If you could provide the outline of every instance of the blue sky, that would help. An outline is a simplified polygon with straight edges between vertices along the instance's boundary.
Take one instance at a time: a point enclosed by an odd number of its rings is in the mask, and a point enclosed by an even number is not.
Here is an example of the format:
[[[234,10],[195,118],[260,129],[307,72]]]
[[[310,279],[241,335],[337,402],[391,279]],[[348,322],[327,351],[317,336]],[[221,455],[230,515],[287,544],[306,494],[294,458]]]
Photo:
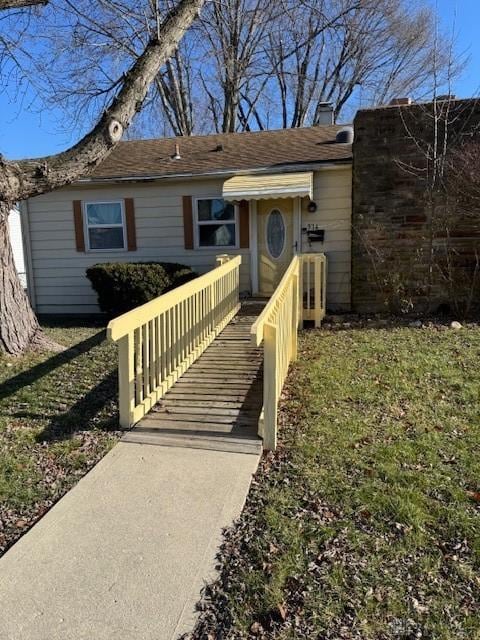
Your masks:
[[[21,103],[11,99],[2,92],[0,96],[0,153],[11,159],[44,155],[61,151],[74,142],[78,132],[69,135],[56,124],[62,121],[62,113],[58,110],[44,111],[40,113],[29,110],[28,97]],[[480,0],[430,0],[433,5],[437,4],[443,27],[451,32],[456,9],[457,50],[469,53],[469,62],[462,76],[455,83],[453,90],[459,98],[480,94],[480,39],[478,35],[478,25],[480,21]]]
[[[468,97],[480,94],[480,41],[478,33],[478,22],[480,18],[480,0],[436,0],[431,0],[433,6],[438,5],[438,10],[444,27],[451,32],[452,26],[455,19],[455,26],[457,47],[460,52],[467,52],[470,58],[463,74],[453,88],[458,97]]]

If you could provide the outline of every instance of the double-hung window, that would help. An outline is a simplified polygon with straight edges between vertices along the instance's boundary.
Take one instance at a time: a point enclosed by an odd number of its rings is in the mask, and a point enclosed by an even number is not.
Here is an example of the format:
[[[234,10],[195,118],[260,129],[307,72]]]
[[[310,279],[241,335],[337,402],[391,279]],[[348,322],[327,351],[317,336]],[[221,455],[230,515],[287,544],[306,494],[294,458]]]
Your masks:
[[[231,203],[225,201],[221,198],[204,198],[196,200],[196,243],[199,248],[209,248],[226,247],[235,248],[237,245],[237,218],[235,206]]]
[[[113,201],[111,202],[88,202],[84,203],[84,210],[86,234],[88,249],[93,251],[110,250],[123,250],[126,248],[125,219],[122,201]]]

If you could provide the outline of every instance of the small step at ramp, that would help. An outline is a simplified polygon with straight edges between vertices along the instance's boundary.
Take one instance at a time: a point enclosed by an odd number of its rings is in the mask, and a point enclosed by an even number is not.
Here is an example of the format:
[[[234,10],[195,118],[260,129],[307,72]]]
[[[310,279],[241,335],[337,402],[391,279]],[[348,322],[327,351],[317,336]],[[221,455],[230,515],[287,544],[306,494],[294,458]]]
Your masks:
[[[218,450],[260,455],[263,444],[258,436],[258,423],[263,403],[263,349],[251,346],[250,328],[265,305],[261,302],[250,302],[246,301],[239,312],[198,359],[181,377],[162,399],[138,424],[125,434],[123,442]]]

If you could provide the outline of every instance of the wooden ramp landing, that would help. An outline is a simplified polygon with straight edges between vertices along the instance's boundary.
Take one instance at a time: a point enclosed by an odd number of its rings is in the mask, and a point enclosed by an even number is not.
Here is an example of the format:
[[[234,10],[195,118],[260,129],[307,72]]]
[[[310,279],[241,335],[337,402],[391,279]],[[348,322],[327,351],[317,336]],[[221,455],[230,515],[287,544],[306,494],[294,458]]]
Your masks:
[[[263,349],[253,347],[250,342],[250,328],[264,306],[261,302],[245,302],[236,317],[231,321],[194,364],[188,369],[162,399],[122,440],[130,442],[259,454],[262,450],[262,442],[257,434],[259,417],[263,403]]]

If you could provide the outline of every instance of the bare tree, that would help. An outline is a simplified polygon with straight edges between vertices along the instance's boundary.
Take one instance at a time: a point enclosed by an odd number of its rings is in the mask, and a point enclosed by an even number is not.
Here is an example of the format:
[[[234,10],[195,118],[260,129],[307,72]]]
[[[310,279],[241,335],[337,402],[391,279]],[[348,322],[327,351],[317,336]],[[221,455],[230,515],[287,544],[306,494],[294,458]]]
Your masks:
[[[429,93],[436,17],[427,0],[421,0],[413,6],[405,0],[266,0],[212,0],[205,8],[201,19],[186,35],[176,53],[157,74],[143,111],[145,122],[153,122],[153,133],[185,135],[215,131],[223,132],[281,127],[297,127],[319,123],[323,102],[332,102],[336,119],[351,116],[354,106],[382,104],[394,97],[406,94],[421,97]],[[87,0],[65,0],[62,18],[71,28],[65,31],[52,19],[34,45],[42,49],[43,64],[37,63],[37,76],[45,79],[41,89],[43,98],[67,108],[66,113],[84,121],[106,106],[117,88],[118,73],[140,53],[157,21],[169,10],[172,0],[148,0],[148,12],[141,3],[128,0],[101,0],[93,5]],[[436,42],[436,65],[441,75],[447,59]],[[56,68],[55,76],[48,72]]]
[[[458,146],[450,149],[447,155],[446,181],[446,197],[441,250],[436,257],[436,265],[440,279],[448,293],[453,312],[461,316],[467,316],[480,305],[480,153],[479,124],[478,119],[474,125],[470,122],[470,131],[464,131]]]
[[[115,84],[117,92],[93,129],[71,148],[59,154],[36,159],[29,159],[13,162],[0,157],[0,350],[13,354],[22,353],[31,343],[42,343],[42,337],[37,320],[20,283],[14,265],[8,230],[8,212],[16,201],[50,191],[67,184],[90,171],[112,151],[129,125],[135,113],[139,111],[150,87],[160,69],[174,52],[184,33],[191,25],[205,0],[181,0],[178,4],[165,18],[150,37],[143,51],[131,66]],[[18,6],[20,0],[0,3],[0,9]]]
[[[452,94],[435,95],[431,103],[411,105],[401,113],[406,143],[405,153],[396,158],[396,162],[403,173],[412,175],[421,188],[418,204],[423,211],[424,222],[416,238],[417,249],[422,255],[414,274],[405,279],[408,288],[416,290],[416,306],[418,311],[429,313],[441,306],[461,316],[468,316],[480,292],[478,239],[480,235],[480,185],[478,176],[480,144],[480,110],[476,100],[456,100]],[[393,245],[394,251],[398,253],[400,247]]]
[[[23,8],[37,5],[46,5],[49,0],[0,0],[0,10]]]
[[[434,29],[431,69],[433,92],[431,103],[417,105],[407,110],[402,119],[405,132],[416,150],[413,158],[404,160],[400,157],[397,161],[403,171],[414,175],[423,186],[423,199],[425,218],[423,241],[425,258],[423,266],[426,270],[426,278],[422,284],[425,295],[425,311],[430,312],[442,297],[442,286],[438,287],[440,277],[451,283],[457,262],[455,257],[456,249],[451,238],[452,231],[464,214],[454,205],[450,193],[454,184],[455,164],[451,159],[458,159],[457,150],[463,146],[466,138],[476,138],[478,133],[478,120],[476,112],[476,101],[457,101],[451,92],[452,82],[459,65],[454,54],[455,21],[442,58],[438,25]],[[457,286],[452,298],[453,306],[460,310],[462,297]],[[438,95],[442,88],[446,88],[448,94]]]
[[[216,131],[231,132],[237,130],[239,122],[241,96],[250,80],[249,89],[252,90],[252,76],[260,76],[265,67],[264,48],[267,30],[279,11],[275,4],[267,0],[224,0],[211,3],[209,9],[202,18],[201,25],[205,40],[204,68],[199,71]]]
[[[190,67],[186,62],[184,56],[177,50],[171,60],[167,61],[166,66],[166,72],[158,74],[155,80],[155,87],[161,102],[162,108],[165,115],[175,136],[188,136],[193,134],[194,130],[194,110],[192,98],[192,89]]]
[[[46,57],[43,77],[48,78],[49,84],[44,87],[43,96],[53,104],[66,101],[71,114],[96,113],[110,99],[115,87],[112,81],[117,79],[119,70],[132,63],[145,47],[158,25],[173,8],[174,0],[148,0],[146,7],[143,2],[133,3],[129,0],[101,0],[93,10],[88,0],[71,1],[65,0],[64,17],[70,25],[70,29],[59,34],[54,23],[48,24],[46,41],[52,53]],[[148,113],[150,108],[157,118],[160,111],[173,135],[191,135],[194,129],[196,100],[197,96],[193,84],[193,72],[197,51],[197,30],[194,25],[184,37],[174,53],[159,70],[152,85],[142,113]],[[59,58],[62,62],[63,75],[50,79],[48,69],[52,64],[55,56],[57,70]],[[72,39],[82,55],[79,59],[71,57]]]
[[[387,202],[387,209],[393,216],[386,220],[380,204],[379,222],[375,223],[375,211],[367,219],[360,213],[354,229],[357,245],[370,264],[369,278],[376,284],[379,295],[391,310],[430,313],[441,307],[464,317],[471,312],[474,302],[478,307],[480,291],[480,251],[478,245],[480,234],[480,190],[478,174],[480,167],[480,104],[476,99],[458,100],[451,93],[439,94],[442,87],[434,62],[433,71],[433,98],[427,102],[398,107],[398,111],[391,113],[389,145],[396,150],[389,165],[387,183],[392,186],[391,201],[409,202],[406,219],[398,221],[398,213],[403,209]],[[446,90],[450,90],[454,64],[448,64]],[[410,185],[405,194],[404,184]]]
[[[272,80],[265,87],[281,104],[283,127],[295,127],[318,123],[323,102],[333,103],[335,119],[339,118],[353,97],[360,97],[364,106],[383,104],[393,97],[424,92],[430,83],[434,40],[435,14],[428,8],[417,9],[397,0],[368,0],[358,3],[347,0],[325,0],[306,6],[297,4],[285,12],[269,36],[269,52]],[[438,54],[437,67],[445,66],[447,56]]]

